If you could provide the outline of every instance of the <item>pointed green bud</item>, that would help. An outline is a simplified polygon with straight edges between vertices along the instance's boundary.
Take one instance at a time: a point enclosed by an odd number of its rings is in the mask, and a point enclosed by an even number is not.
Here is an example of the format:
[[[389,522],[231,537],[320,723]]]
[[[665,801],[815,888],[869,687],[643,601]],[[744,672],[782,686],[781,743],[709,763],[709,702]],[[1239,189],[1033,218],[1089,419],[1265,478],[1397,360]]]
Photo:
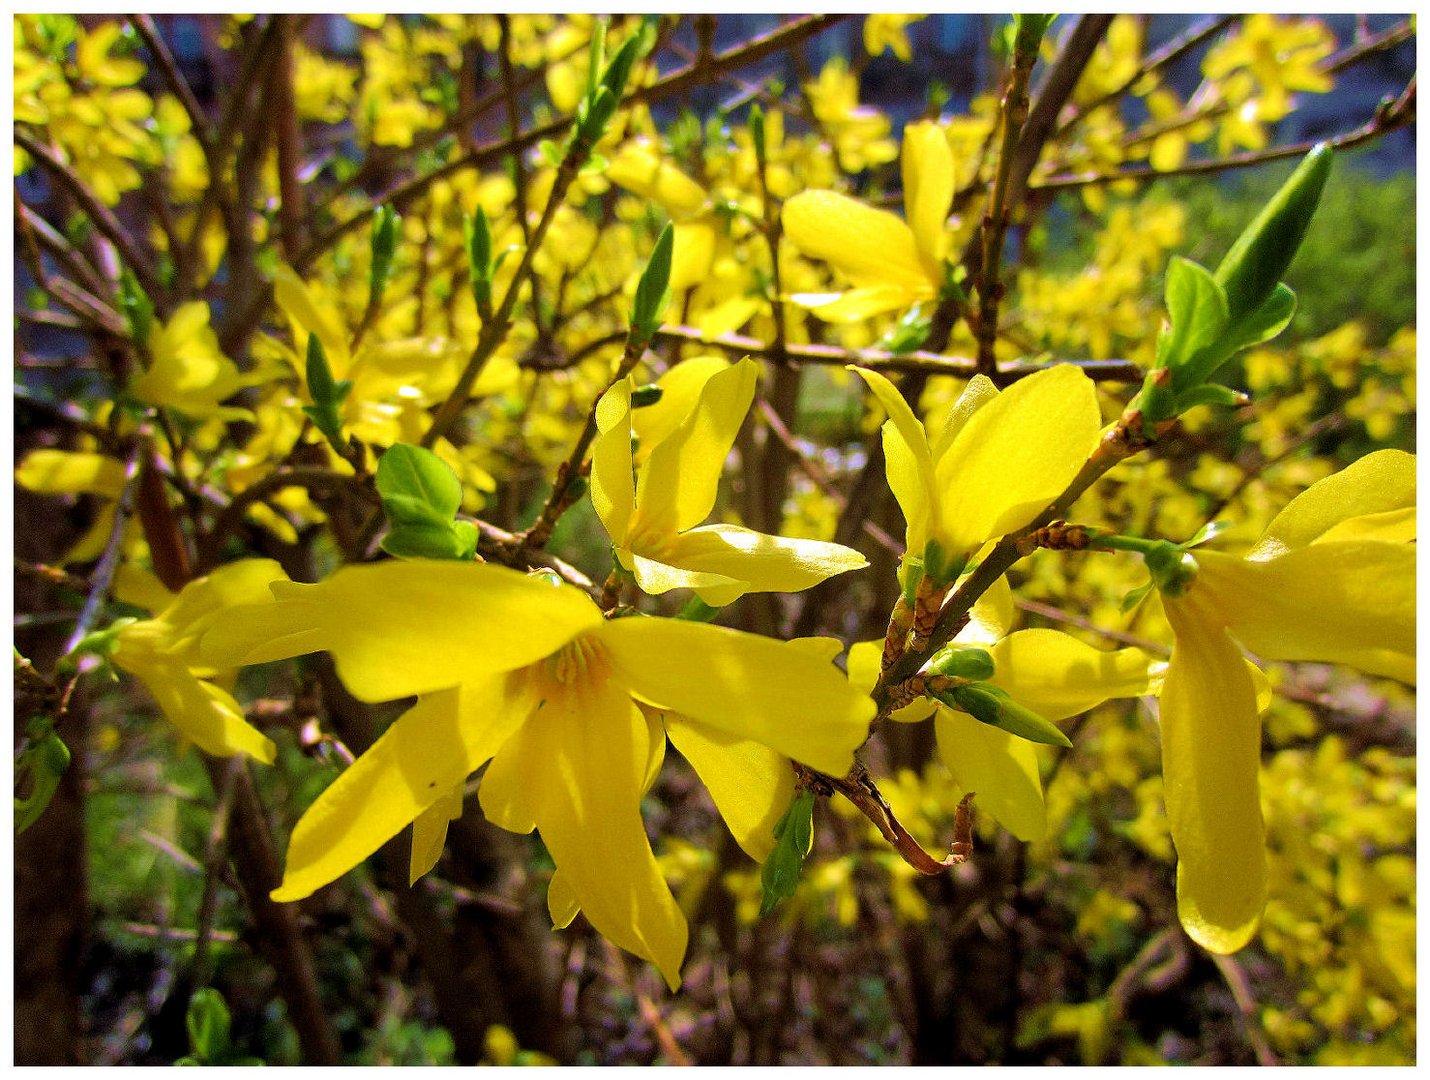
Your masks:
[[[659,328],[663,312],[670,299],[669,283],[673,252],[673,226],[668,222],[662,231],[640,280],[635,294],[631,324],[631,335],[643,344],[648,343]]]
[[[606,19],[598,19],[593,25],[592,34],[589,46],[586,98],[593,98],[600,83],[601,73],[605,64],[605,43],[608,27]]]
[[[489,222],[483,207],[479,204],[474,215],[464,220],[464,230],[472,288],[480,311],[490,307],[492,296],[492,283],[495,271],[492,255],[492,240]]]
[[[971,715],[979,721],[1035,743],[1068,747],[1073,745],[1056,725],[1016,702],[1002,689],[986,683],[969,683],[938,692],[934,696],[945,704]]]
[[[369,305],[375,307],[380,303],[391,272],[395,254],[401,218],[390,205],[385,204],[374,210],[371,245]]]
[[[340,409],[352,386],[350,380],[334,381],[324,349],[318,334],[309,334],[306,364],[306,374],[309,393],[314,405],[303,407],[303,411],[339,454],[345,453],[342,436],[342,421]]]
[[[131,270],[126,267],[121,273],[120,282],[120,300],[122,311],[132,339],[141,348],[147,347],[150,331],[153,323],[154,311],[153,304]]]
[[[991,654],[983,648],[950,644],[938,652],[927,665],[926,672],[932,674],[977,681],[991,679],[995,672],[995,665]]]
[[[1280,282],[1305,236],[1331,168],[1333,151],[1329,144],[1321,143],[1311,150],[1288,180],[1240,236],[1216,270],[1215,277],[1225,292],[1232,322],[1258,310],[1269,298]]]
[[[602,75],[601,83],[609,92],[614,102],[618,102],[625,90],[630,73],[643,48],[645,35],[638,31],[622,43]]]
[[[767,914],[782,900],[792,896],[798,884],[803,862],[812,848],[814,793],[806,788],[797,790],[790,806],[775,827],[775,846],[762,868],[761,877],[762,889],[761,916]]]
[[[206,987],[195,991],[190,1001],[186,1019],[192,1053],[205,1063],[220,1063],[229,1057],[231,1049],[230,1014],[222,995],[216,990]]]
[[[766,167],[767,159],[765,120],[763,111],[758,103],[752,106],[749,113],[748,124],[758,165],[762,169]]]

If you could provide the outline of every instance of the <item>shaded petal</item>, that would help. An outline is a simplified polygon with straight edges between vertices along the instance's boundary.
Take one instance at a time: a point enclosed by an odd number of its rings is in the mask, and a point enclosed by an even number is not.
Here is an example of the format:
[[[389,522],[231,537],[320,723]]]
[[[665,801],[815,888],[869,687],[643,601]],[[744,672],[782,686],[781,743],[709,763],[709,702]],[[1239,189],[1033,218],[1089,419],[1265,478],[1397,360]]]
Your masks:
[[[1259,791],[1260,729],[1253,682],[1239,649],[1190,595],[1183,599],[1164,598],[1164,608],[1177,638],[1160,699],[1164,792],[1171,834],[1178,858],[1177,883],[1179,918],[1190,936],[1209,951],[1225,953],[1237,951],[1254,935],[1264,907],[1267,875]]]
[[[743,584],[721,574],[692,570],[674,566],[624,550],[618,550],[617,555],[632,573],[639,587],[649,595],[660,595],[677,588],[689,588],[699,590],[735,590],[732,600],[743,594]]]
[[[273,764],[277,749],[270,740],[246,721],[242,708],[228,692],[209,682],[198,679],[180,659],[161,655],[136,662],[126,657],[122,643],[113,658],[118,665],[139,677],[168,721],[199,748],[214,756],[229,756],[242,753],[266,764]]]
[[[240,605],[272,604],[271,583],[288,581],[287,575],[276,561],[269,559],[246,559],[221,567],[204,577],[190,582],[179,592],[172,603],[159,614],[157,618],[174,628],[168,651],[183,658],[192,668],[201,666],[199,639],[215,621]]]
[[[706,787],[724,821],[743,850],[759,863],[767,858],[774,845],[774,828],[794,797],[794,771],[788,758],[757,742],[739,738],[674,713],[665,713],[666,731],[671,742],[688,761]]]
[[[955,710],[940,706],[935,715],[935,731],[941,757],[962,791],[976,793],[976,808],[989,814],[1020,840],[1029,842],[1041,839],[1046,831],[1046,815],[1036,750],[1033,744]]]
[[[722,356],[697,356],[686,358],[665,372],[655,381],[662,389],[661,399],[654,404],[631,411],[630,425],[636,436],[638,444],[634,452],[637,463],[643,462],[657,445],[672,434],[695,409],[703,389],[711,376],[730,367],[730,362]]]
[[[954,193],[954,163],[948,141],[942,128],[934,122],[917,122],[905,126],[901,161],[905,213],[926,273],[934,281],[941,275],[941,263],[947,251],[948,238],[945,226]]]
[[[443,850],[450,822],[459,818],[463,811],[463,798],[464,784],[460,783],[443,794],[414,820],[413,825],[409,870],[409,885],[413,885],[423,876],[435,867]]]
[[[1344,469],[1315,483],[1290,502],[1272,521],[1248,557],[1254,560],[1264,560],[1313,543],[1338,524],[1352,518],[1415,507],[1416,497],[1415,456],[1398,450],[1383,450],[1366,455]]]
[[[558,868],[554,871],[548,886],[547,902],[554,929],[565,929],[580,912],[580,905],[575,893],[568,884]]]
[[[715,252],[717,237],[715,229],[709,221],[701,221],[674,225],[672,261],[668,288],[676,292],[698,286],[709,278]]]
[[[853,752],[867,736],[874,713],[873,702],[853,689],[839,670],[802,649],[771,639],[718,626],[657,618],[625,618],[604,624],[600,636],[625,682],[647,702],[682,714],[739,738],[753,739],[824,772],[842,776],[851,765]]]
[[[851,685],[861,692],[867,694],[872,692],[881,671],[883,640],[854,643],[850,648],[847,663],[847,674]],[[897,722],[913,723],[925,720],[934,713],[936,702],[922,697],[891,713],[889,718]]]
[[[347,378],[351,361],[347,334],[328,308],[317,303],[308,287],[290,266],[280,263],[274,271],[274,301],[296,326],[310,334],[316,332],[323,346],[335,379]],[[295,331],[295,348],[299,358],[306,356],[307,339],[299,340]],[[296,366],[306,388],[306,369],[300,358]]]
[[[319,585],[274,584],[275,604],[235,607],[209,629],[202,642],[203,659],[223,668],[260,663],[322,650],[332,653],[345,686],[362,701],[383,701],[448,688],[465,681],[518,668],[545,657],[583,631],[602,624],[599,610],[582,591],[494,565],[418,559],[344,567]]]
[[[980,374],[970,379],[958,398],[950,408],[938,435],[932,443],[932,456],[935,461],[941,459],[971,417],[985,404],[997,397],[998,391],[990,378]]]
[[[125,479],[125,465],[118,460],[98,453],[37,449],[26,454],[15,470],[15,481],[28,490],[42,494],[92,494],[117,499],[122,492]]]
[[[678,988],[688,932],[685,921],[658,868],[639,814],[641,787],[648,768],[650,735],[646,720],[615,678],[588,683],[554,698],[531,716],[519,736],[522,757],[531,767],[525,776],[538,829],[564,882],[593,926],[613,943],[656,964],[672,989]]]
[[[1024,526],[1064,490],[1081,469],[1099,436],[1100,420],[1094,387],[1086,375],[1073,365],[1057,365],[1021,380],[976,411],[936,466],[936,481],[942,500],[942,529],[953,554],[969,554],[985,541]]]
[[[1216,552],[1196,552],[1199,574],[1190,587],[1189,595],[1206,597],[1208,611],[1253,653],[1267,659],[1332,662],[1350,664],[1372,662],[1380,651],[1412,658],[1415,653],[1415,545],[1387,544],[1371,540],[1313,544],[1267,561],[1249,562]]]
[[[908,527],[909,549],[916,556],[922,556],[922,549],[938,511],[938,498],[933,461],[924,427],[893,383],[877,371],[853,366],[852,370],[861,376],[889,415],[883,431],[888,481],[904,512]]]
[[[611,387],[600,399],[596,413],[598,433],[592,448],[590,479],[591,498],[595,512],[614,543],[621,545],[625,543],[635,505],[635,490],[631,443],[631,380],[622,379]]]
[[[1069,635],[1049,629],[1031,629],[1013,633],[990,648],[995,664],[995,675],[989,682],[1004,689],[1019,703],[1049,720],[1058,721],[1085,711],[1111,698],[1133,697],[1153,693],[1154,660],[1137,647],[1110,651],[1098,650]]]
[[[283,883],[271,894],[276,901],[299,900],[350,870],[435,803],[450,797],[450,793],[505,743],[524,718],[508,699],[504,679],[490,679],[422,697],[320,795],[298,822],[289,845]]]
[[[707,200],[707,194],[700,185],[676,167],[646,140],[626,142],[610,160],[605,170],[606,178],[634,193],[659,204],[672,216],[687,216],[698,212]]]
[[[800,193],[785,202],[782,212],[784,236],[808,257],[826,261],[856,285],[895,285],[910,289],[931,289],[930,280],[921,261],[912,230],[899,217],[831,191],[817,190]]]
[[[705,384],[695,409],[670,436],[656,446],[639,474],[637,503],[640,527],[654,534],[676,534],[701,523],[713,510],[723,466],[752,402],[758,370],[756,364],[747,358],[723,371],[714,373]]]

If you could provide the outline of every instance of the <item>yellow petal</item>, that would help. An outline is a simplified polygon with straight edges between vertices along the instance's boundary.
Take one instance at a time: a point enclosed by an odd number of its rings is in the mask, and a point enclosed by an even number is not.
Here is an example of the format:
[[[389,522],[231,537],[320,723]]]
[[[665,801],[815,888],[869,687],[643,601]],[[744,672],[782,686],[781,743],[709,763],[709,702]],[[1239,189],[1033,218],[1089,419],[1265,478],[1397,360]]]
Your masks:
[[[752,402],[758,370],[756,364],[747,358],[725,370],[712,375],[705,384],[696,408],[678,428],[654,449],[638,476],[637,497],[641,527],[653,533],[673,534],[691,528],[705,519],[713,508],[724,463]]]
[[[443,850],[450,822],[459,818],[463,810],[463,784],[458,784],[438,798],[433,804],[419,814],[413,823],[409,870],[409,885],[413,885],[436,866]]]
[[[274,273],[274,300],[294,324],[304,332],[303,340],[295,340],[295,346],[300,357],[305,356],[307,347],[306,334],[317,333],[335,378],[340,379],[347,377],[351,363],[347,334],[332,312],[316,302],[308,287],[288,265],[280,263]],[[306,369],[300,365],[299,373],[306,387]]]
[[[793,302],[808,309],[825,321],[840,323],[860,321],[890,312],[903,311],[922,301],[933,297],[932,287],[911,288],[901,285],[882,285],[855,288],[843,293],[800,293],[790,296]]]
[[[517,833],[530,833],[536,826],[536,813],[533,803],[534,788],[528,783],[530,770],[542,767],[527,756],[527,746],[519,729],[493,757],[481,780],[478,792],[480,806],[485,817],[498,827]],[[519,673],[507,676],[508,707],[513,714],[526,718],[545,708],[546,700],[543,688],[537,681]]]
[[[889,415],[883,430],[887,477],[891,489],[903,510],[908,528],[909,552],[921,557],[932,525],[937,517],[939,504],[932,458],[924,427],[892,382],[878,372],[866,368],[852,367],[864,380]]]
[[[246,721],[242,708],[229,693],[214,684],[197,678],[181,660],[160,654],[134,655],[125,644],[126,631],[121,632],[120,645],[113,657],[115,664],[140,678],[167,720],[187,738],[207,753],[217,756],[229,756],[242,753],[266,764],[273,764],[277,749],[270,740]]]
[[[434,804],[450,799],[451,792],[505,743],[524,717],[509,707],[503,679],[491,679],[423,696],[321,794],[296,825],[288,849],[284,880],[271,896],[278,901],[298,900],[349,871]]]
[[[131,562],[125,562],[116,573],[112,592],[116,599],[154,613],[164,610],[173,603],[177,595],[171,591],[151,572]]]
[[[530,717],[511,749],[520,754],[535,822],[564,882],[593,926],[613,943],[656,964],[673,990],[677,987],[688,934],[685,920],[659,871],[639,814],[641,786],[648,766],[650,737],[647,723],[615,678],[572,687],[569,692],[555,695]]]
[[[1373,540],[1388,543],[1408,544],[1416,540],[1417,518],[1417,506],[1411,505],[1402,508],[1348,518],[1329,528],[1316,539],[1315,543],[1329,543],[1347,540]]]
[[[771,639],[718,626],[656,618],[628,618],[606,623],[600,633],[623,680],[643,699],[740,738],[752,739],[824,772],[841,775],[851,766],[853,750],[865,740],[874,711],[873,702],[852,688],[841,671],[802,650]]]
[[[668,370],[655,381],[662,389],[661,399],[652,405],[632,410],[630,425],[637,438],[635,457],[637,464],[645,460],[656,445],[672,434],[696,407],[703,389],[711,376],[730,367],[730,362],[722,356],[698,356],[685,359]]]
[[[1311,544],[1337,525],[1352,518],[1415,507],[1416,498],[1415,456],[1401,451],[1386,450],[1368,454],[1342,470],[1317,482],[1290,502],[1272,521],[1249,557],[1259,561]]]
[[[168,652],[181,657],[192,667],[201,667],[199,639],[214,622],[239,605],[268,604],[272,602],[271,585],[276,582],[288,583],[287,575],[274,559],[246,559],[229,564],[187,584],[158,616],[173,629]]]
[[[322,650],[332,653],[345,686],[363,701],[383,701],[429,692],[524,666],[545,657],[583,631],[602,624],[600,612],[583,592],[498,566],[433,560],[408,560],[345,567],[319,585],[274,585],[275,604],[235,608],[208,630],[202,645],[204,659],[222,668],[260,663]]]
[[[735,591],[727,602],[731,602],[744,592],[741,583],[723,575],[677,567],[624,550],[617,550],[623,564],[628,566],[641,590],[649,595],[661,595],[676,588],[685,588],[722,592]]]
[[[774,846],[774,827],[789,806],[794,792],[794,771],[788,758],[757,742],[740,738],[673,713],[666,713],[665,720],[667,736],[700,777],[730,831],[743,850],[759,863],[765,860]]]
[[[997,397],[998,391],[990,378],[980,374],[969,380],[958,398],[950,408],[945,421],[931,447],[933,459],[937,461],[941,459],[971,417],[985,404]]]
[[[954,192],[954,162],[947,138],[942,128],[937,123],[922,121],[905,126],[901,160],[905,213],[927,276],[936,281],[941,277],[943,260],[947,252],[948,237],[945,227]]]
[[[1064,490],[1085,463],[1099,433],[1100,419],[1093,383],[1074,365],[1058,365],[1019,381],[975,412],[936,466],[936,482],[940,493],[942,530],[951,554],[971,554],[984,541],[1024,526]]]
[[[98,453],[37,449],[27,453],[15,470],[16,483],[28,490],[42,494],[88,494],[117,499],[122,492],[125,478],[125,467],[122,462]]]
[[[969,623],[954,639],[957,643],[989,647],[1007,636],[1015,619],[1015,609],[1011,588],[1006,577],[1000,577],[975,602],[970,612]]]
[[[872,692],[881,670],[883,641],[856,642],[850,647],[847,663],[847,674],[851,685],[860,692],[867,694]],[[920,698],[890,714],[890,719],[900,722],[913,723],[925,720],[934,713],[936,703],[927,698]]]
[[[1415,545],[1389,544],[1372,541],[1316,543],[1263,562],[1249,562],[1216,552],[1196,552],[1199,573],[1188,594],[1205,598],[1208,609],[1248,650],[1266,659],[1343,663],[1372,662],[1378,650],[1413,658],[1415,651]]]
[[[548,909],[554,929],[565,929],[581,911],[577,897],[565,880],[558,868],[553,874],[549,883],[547,897]]]
[[[707,194],[701,186],[676,167],[646,140],[635,140],[624,144],[611,160],[604,173],[609,180],[644,198],[659,203],[672,217],[687,216],[697,213],[707,200]]]
[[[593,444],[590,477],[590,488],[593,508],[614,543],[624,545],[635,504],[635,492],[631,444],[630,379],[623,379],[611,387],[603,396],[598,404],[596,414],[598,434]]]
[[[724,576],[742,584],[746,592],[795,592],[804,590],[832,576],[867,566],[867,560],[860,552],[834,543],[769,535],[732,525],[710,525],[684,532],[664,547],[664,556],[670,563],[686,569]]]
[[[1011,634],[990,648],[995,665],[995,675],[989,682],[1007,691],[1017,702],[1053,722],[1081,713],[1110,698],[1131,697],[1151,693],[1152,659],[1140,649],[1129,648],[1113,651],[1101,651],[1066,634],[1049,629],[1030,629]]]
[[[706,281],[709,277],[715,254],[717,236],[713,223],[703,220],[674,225],[672,261],[668,287],[675,292],[695,287]]]
[[[962,791],[976,793],[976,811],[986,812],[1023,842],[1040,840],[1046,831],[1046,817],[1036,750],[1033,744],[958,711],[940,707],[935,714],[935,728],[940,755]]]
[[[1201,605],[1189,597],[1164,599],[1164,608],[1177,638],[1160,700],[1164,792],[1170,828],[1178,859],[1177,882],[1179,916],[1190,937],[1212,952],[1229,953],[1243,947],[1255,933],[1265,901],[1266,865],[1258,782],[1261,737],[1253,683],[1238,648],[1221,629],[1209,623]]]
[[[784,236],[808,257],[826,261],[857,286],[893,285],[908,289],[933,290],[910,228],[894,214],[868,206],[846,196],[828,190],[804,191],[785,202],[782,212]]]

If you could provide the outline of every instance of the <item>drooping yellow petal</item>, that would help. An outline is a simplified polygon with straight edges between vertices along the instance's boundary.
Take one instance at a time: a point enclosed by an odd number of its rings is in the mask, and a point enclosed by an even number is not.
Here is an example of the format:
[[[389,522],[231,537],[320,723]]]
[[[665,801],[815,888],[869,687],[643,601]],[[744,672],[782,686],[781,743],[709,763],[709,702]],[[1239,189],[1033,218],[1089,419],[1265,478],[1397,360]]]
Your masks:
[[[641,787],[649,761],[649,731],[646,721],[615,678],[597,678],[550,697],[545,706],[532,714],[518,737],[535,822],[564,882],[593,926],[613,943],[656,964],[673,990],[678,986],[688,933],[685,920],[658,869],[639,814]]]
[[[695,409],[670,436],[657,445],[641,470],[637,484],[638,515],[643,528],[657,534],[673,534],[691,528],[705,519],[713,508],[724,463],[752,402],[758,370],[756,364],[747,358],[708,379]]]
[[[716,249],[717,234],[713,223],[707,219],[674,225],[672,257],[669,286],[672,291],[677,292],[698,286],[709,278]]]
[[[270,740],[246,721],[242,708],[228,692],[210,682],[197,678],[180,659],[164,655],[136,655],[127,648],[121,633],[121,642],[113,657],[115,664],[139,677],[168,721],[199,748],[214,756],[229,756],[242,753],[266,764],[273,764],[277,749]]]
[[[611,387],[603,396],[598,404],[596,414],[598,434],[593,443],[590,476],[590,489],[593,508],[614,543],[624,545],[635,504],[635,491],[631,444],[630,379],[623,379]]]
[[[741,848],[755,860],[763,863],[774,846],[774,828],[794,797],[794,771],[788,758],[755,741],[739,738],[674,713],[664,714],[668,738],[692,766],[711,795],[718,811]]]
[[[307,286],[291,267],[281,262],[274,271],[274,302],[304,334],[295,344],[300,356],[305,356],[307,347],[306,334],[317,333],[324,350],[335,379],[347,378],[351,362],[347,333],[331,310],[316,301]],[[300,364],[299,373],[306,387],[306,369]]]
[[[888,483],[905,514],[909,552],[920,557],[938,515],[939,500],[932,458],[924,427],[892,382],[878,372],[866,368],[852,367],[865,381],[890,417],[882,429]]]
[[[990,682],[1008,692],[1018,703],[1054,722],[1085,711],[1108,699],[1138,696],[1153,692],[1154,661],[1139,648],[1126,648],[1114,651],[1101,651],[1066,634],[1049,629],[1031,629],[1013,633],[990,648],[996,671]]]
[[[955,710],[939,706],[935,715],[935,731],[941,757],[962,791],[976,793],[976,810],[989,814],[1020,840],[1027,842],[1040,840],[1046,831],[1046,816],[1036,750],[1033,744]]]
[[[117,499],[122,491],[125,479],[125,465],[118,460],[98,453],[37,449],[27,453],[15,469],[15,481],[27,490],[42,494],[88,494]]]
[[[203,657],[217,666],[231,667],[264,662],[324,650],[332,653],[345,686],[362,701],[384,701],[433,691],[527,665],[546,656],[583,631],[602,623],[599,610],[582,591],[494,565],[418,559],[343,567],[321,585],[274,585],[275,604],[235,608],[210,628],[202,643]]]
[[[463,811],[463,784],[458,784],[442,795],[430,806],[421,812],[413,822],[409,870],[409,885],[413,885],[436,866],[443,850],[450,822],[459,818]]]
[[[638,464],[648,457],[652,450],[679,427],[696,407],[702,390],[712,375],[731,366],[726,357],[710,355],[686,358],[668,370],[655,381],[662,389],[661,399],[652,405],[631,410],[630,425],[636,436],[635,460]]]
[[[274,559],[245,559],[224,566],[186,585],[158,616],[173,631],[167,651],[183,659],[190,667],[201,670],[203,666],[200,650],[200,639],[210,626],[238,605],[272,604],[271,585],[276,582],[288,583],[287,575]]]
[[[547,896],[548,910],[555,929],[565,929],[580,912],[579,901],[558,868],[553,874],[549,883]]]
[[[742,584],[744,591],[767,592],[795,592],[804,590],[832,576],[867,566],[867,559],[855,550],[833,543],[764,534],[737,526],[716,524],[693,529],[676,537],[664,547],[664,557],[680,567],[727,577]]]
[[[422,697],[320,795],[295,826],[288,850],[283,884],[271,894],[278,901],[299,900],[350,870],[434,804],[448,799],[456,788],[507,741],[524,717],[509,704],[502,678],[475,682]]]
[[[1385,450],[1366,455],[1344,469],[1317,482],[1290,502],[1271,522],[1248,558],[1262,561],[1326,538],[1325,533],[1349,519],[1415,507],[1416,500],[1415,456],[1401,451]]]
[[[985,541],[1024,526],[1065,489],[1084,464],[1098,436],[1100,420],[1093,383],[1073,365],[1059,365],[1023,379],[977,410],[935,466],[936,483],[941,496],[941,530],[951,554],[970,554]]]
[[[688,588],[696,590],[713,590],[717,593],[735,591],[728,602],[743,594],[741,583],[724,575],[678,567],[622,549],[617,549],[617,555],[623,566],[630,570],[642,591],[649,595],[661,595],[676,588]]]
[[[874,712],[873,702],[853,689],[840,671],[801,649],[767,638],[712,625],[657,618],[627,618],[605,623],[600,634],[622,679],[644,700],[743,739],[752,739],[824,772],[842,776],[850,766],[854,749],[865,740]]]
[[[671,217],[685,217],[698,213],[708,199],[707,193],[701,186],[679,169],[646,140],[634,140],[624,144],[611,159],[605,171],[606,178],[634,193],[659,204]]]
[[[934,122],[922,121],[905,126],[901,161],[905,214],[927,277],[936,282],[941,277],[943,259],[947,253],[948,237],[945,226],[954,193],[954,162],[947,138],[941,126]]]
[[[1249,650],[1266,659],[1372,664],[1380,651],[1412,658],[1415,654],[1415,545],[1387,544],[1372,540],[1312,544],[1266,561],[1250,562],[1220,553],[1198,551],[1195,556],[1200,570],[1188,593],[1205,597],[1208,610]]]
[[[1260,758],[1260,728],[1252,679],[1237,647],[1192,594],[1180,599],[1164,598],[1164,607],[1177,639],[1160,699],[1164,792],[1170,829],[1178,860],[1177,883],[1179,918],[1190,936],[1209,951],[1228,954],[1244,946],[1255,933],[1264,907],[1267,877],[1258,782]]]
[[[168,589],[152,572],[131,562],[124,562],[116,573],[113,586],[113,595],[116,600],[147,610],[152,614],[162,611],[167,608],[175,601],[177,594]]]
[[[922,264],[912,230],[899,217],[831,191],[817,190],[800,193],[785,202],[782,212],[784,236],[806,255],[827,262],[857,286],[891,285],[932,292],[929,277]]]

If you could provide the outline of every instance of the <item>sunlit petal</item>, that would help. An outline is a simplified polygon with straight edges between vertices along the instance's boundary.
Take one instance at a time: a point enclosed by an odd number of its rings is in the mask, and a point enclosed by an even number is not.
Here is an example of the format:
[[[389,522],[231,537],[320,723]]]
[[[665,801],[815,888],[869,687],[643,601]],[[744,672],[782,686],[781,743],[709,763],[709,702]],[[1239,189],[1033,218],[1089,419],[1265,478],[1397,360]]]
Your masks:
[[[846,196],[831,191],[817,190],[804,192],[786,201],[782,211],[783,235],[808,257],[826,261],[856,285],[897,285],[932,290],[911,230],[897,215],[870,207]]]
[[[1323,539],[1328,531],[1349,519],[1409,508],[1413,510],[1416,500],[1415,456],[1401,451],[1383,450],[1366,455],[1344,469],[1317,482],[1295,498],[1274,518],[1249,556],[1252,560],[1265,560]]]
[[[593,443],[590,482],[591,499],[596,513],[612,540],[619,545],[624,544],[635,505],[635,492],[631,442],[630,379],[623,379],[611,387],[603,396],[597,406],[597,435]]]
[[[1019,703],[1049,720],[1059,720],[1081,713],[1110,698],[1132,697],[1152,693],[1153,659],[1137,647],[1112,651],[1098,650],[1066,634],[1049,629],[1031,629],[1013,633],[990,648],[996,671],[990,682],[1004,689]]]
[[[673,539],[663,550],[666,558],[684,568],[724,576],[744,584],[747,591],[797,592],[808,588],[831,576],[867,566],[867,560],[861,553],[841,545],[826,542],[769,535],[732,525],[709,525],[688,531]]]
[[[714,374],[730,367],[730,362],[722,356],[696,356],[686,358],[668,370],[655,381],[663,393],[655,404],[631,410],[630,425],[637,438],[635,457],[637,463],[642,462],[658,444],[671,435],[685,420],[695,408],[705,385]]]
[[[942,128],[934,122],[917,122],[905,126],[901,159],[905,213],[927,276],[935,280],[940,276],[942,261],[947,252],[948,239],[945,227],[954,192],[954,162],[947,138]]]

